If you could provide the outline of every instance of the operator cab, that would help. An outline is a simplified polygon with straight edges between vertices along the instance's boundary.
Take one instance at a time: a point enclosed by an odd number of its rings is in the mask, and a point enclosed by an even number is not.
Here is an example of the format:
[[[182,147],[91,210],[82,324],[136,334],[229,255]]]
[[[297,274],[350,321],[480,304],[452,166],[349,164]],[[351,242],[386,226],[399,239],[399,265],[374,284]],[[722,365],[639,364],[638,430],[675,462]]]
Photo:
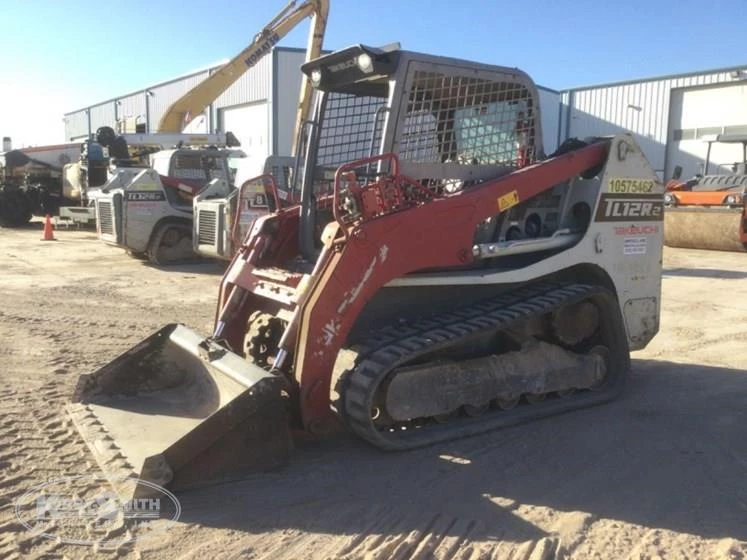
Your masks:
[[[230,183],[231,179],[228,164],[228,152],[224,150],[210,149],[197,149],[184,148],[172,150],[163,150],[150,155],[151,167],[161,176],[161,180],[167,188],[163,190],[170,205],[192,213],[192,197],[203,188],[212,180],[218,178]]]
[[[538,90],[528,75],[517,69],[482,64],[400,50],[396,47],[374,48],[356,45],[303,64],[302,70],[309,78],[317,93],[314,118],[302,132],[305,161],[297,164],[295,188],[300,188],[302,205],[302,225],[299,234],[304,259],[314,262],[321,246],[321,229],[332,219],[332,209],[318,202],[333,191],[335,171],[343,164],[391,152],[399,157],[399,174],[407,176],[437,195],[455,193],[474,184],[506,174],[544,158],[541,137]],[[355,168],[355,179],[364,185],[392,172],[390,160],[382,160]],[[541,235],[548,212],[540,211],[516,218],[522,236],[526,230]],[[506,239],[510,219],[494,223],[481,235],[489,240]],[[556,210],[555,221],[554,230],[559,226]]]

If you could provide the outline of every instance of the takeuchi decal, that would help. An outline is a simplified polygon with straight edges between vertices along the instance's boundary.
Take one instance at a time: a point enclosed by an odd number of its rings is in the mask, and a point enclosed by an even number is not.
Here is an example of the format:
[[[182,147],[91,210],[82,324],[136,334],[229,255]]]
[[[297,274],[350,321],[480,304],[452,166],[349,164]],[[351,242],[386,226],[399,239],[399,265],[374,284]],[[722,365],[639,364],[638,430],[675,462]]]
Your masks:
[[[635,235],[652,235],[660,233],[660,227],[657,225],[643,225],[639,226],[635,225],[629,226],[619,226],[614,228],[615,235],[622,235],[626,236]]]

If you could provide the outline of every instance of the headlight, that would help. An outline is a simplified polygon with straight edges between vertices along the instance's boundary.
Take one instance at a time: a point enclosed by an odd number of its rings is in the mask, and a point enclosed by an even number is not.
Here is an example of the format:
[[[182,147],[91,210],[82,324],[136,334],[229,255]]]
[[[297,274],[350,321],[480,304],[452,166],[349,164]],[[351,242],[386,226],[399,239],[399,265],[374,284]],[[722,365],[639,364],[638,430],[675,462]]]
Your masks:
[[[730,205],[737,205],[742,204],[743,199],[741,194],[733,194],[732,195],[728,195],[725,199],[725,204]]]
[[[364,54],[359,55],[357,61],[358,66],[362,72],[367,73],[371,73],[373,70],[373,62],[371,56],[366,53],[362,53]]]
[[[668,205],[675,205],[677,204],[677,200],[675,196],[673,194],[669,193],[665,193],[664,198],[664,203]]]
[[[315,87],[318,87],[321,81],[322,77],[322,73],[320,69],[316,69],[311,72],[310,78],[312,83]]]

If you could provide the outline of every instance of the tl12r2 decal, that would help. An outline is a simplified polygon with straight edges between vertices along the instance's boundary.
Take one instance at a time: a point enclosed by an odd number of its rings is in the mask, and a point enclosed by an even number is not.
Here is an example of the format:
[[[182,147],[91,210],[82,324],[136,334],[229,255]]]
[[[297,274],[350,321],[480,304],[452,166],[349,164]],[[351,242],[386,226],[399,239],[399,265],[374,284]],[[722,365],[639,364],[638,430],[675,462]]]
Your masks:
[[[600,196],[600,200],[595,215],[595,221],[602,222],[658,221],[662,221],[664,213],[663,197],[659,194],[620,195],[604,193]]]
[[[165,194],[160,191],[130,191],[126,193],[126,201],[165,201]]]

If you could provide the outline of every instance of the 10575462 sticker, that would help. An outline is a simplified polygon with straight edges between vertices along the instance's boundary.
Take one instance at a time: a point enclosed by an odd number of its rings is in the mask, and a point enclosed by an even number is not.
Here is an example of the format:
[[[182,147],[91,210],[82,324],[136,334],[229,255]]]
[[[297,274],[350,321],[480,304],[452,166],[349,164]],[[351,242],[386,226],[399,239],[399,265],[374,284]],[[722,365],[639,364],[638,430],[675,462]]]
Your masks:
[[[654,193],[655,181],[650,179],[618,177],[611,177],[608,181],[608,190],[610,193],[623,194],[649,194]]]

